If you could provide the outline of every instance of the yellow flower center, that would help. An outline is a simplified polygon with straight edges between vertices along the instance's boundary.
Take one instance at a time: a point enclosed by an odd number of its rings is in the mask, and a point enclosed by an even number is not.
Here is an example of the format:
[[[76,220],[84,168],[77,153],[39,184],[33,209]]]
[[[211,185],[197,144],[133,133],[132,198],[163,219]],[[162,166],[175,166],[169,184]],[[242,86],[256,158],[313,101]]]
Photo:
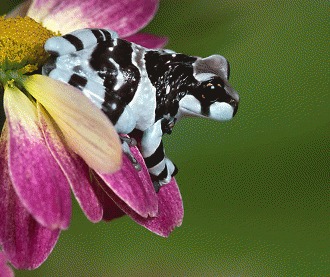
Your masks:
[[[15,76],[33,72],[41,67],[49,56],[44,49],[44,45],[47,39],[59,34],[57,34],[45,28],[39,23],[28,17],[5,18],[4,16],[0,18],[0,83],[3,81],[7,82]]]

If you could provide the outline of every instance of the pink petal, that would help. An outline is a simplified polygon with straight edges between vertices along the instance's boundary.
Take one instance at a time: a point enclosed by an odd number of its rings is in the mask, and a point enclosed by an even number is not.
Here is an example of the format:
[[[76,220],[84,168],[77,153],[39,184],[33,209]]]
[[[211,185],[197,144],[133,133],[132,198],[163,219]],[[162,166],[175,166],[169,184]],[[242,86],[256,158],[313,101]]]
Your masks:
[[[9,260],[16,268],[23,269],[33,269],[37,267],[48,257],[56,243],[60,233],[60,229],[51,230],[42,226],[37,222],[33,218],[27,211],[16,194],[13,188],[10,180],[9,171],[6,158],[7,154],[7,131],[5,130],[2,134],[2,138],[0,144],[0,229],[0,241],[2,248]],[[0,276],[2,276],[0,271]]]
[[[115,201],[118,206],[129,216],[139,224],[143,226],[149,230],[161,236],[168,237],[171,232],[177,227],[181,226],[183,218],[184,213],[182,200],[180,192],[174,177],[171,182],[163,186],[158,193],[158,201],[159,213],[157,217],[144,218],[140,216],[130,209],[128,206],[122,205],[122,202]]]
[[[14,273],[11,268],[7,265],[7,259],[1,250],[0,252],[0,276],[5,277],[14,277]]]
[[[123,154],[123,164],[120,170],[112,174],[98,174],[110,190],[118,196],[127,205],[138,214],[143,217],[154,216],[158,215],[158,210],[157,197],[149,174],[145,165],[142,157],[137,147],[132,147],[131,152],[143,168],[138,172],[132,165],[131,161]]]
[[[143,33],[137,33],[139,34],[134,34],[128,37],[125,37],[125,40],[127,40],[131,42],[133,42],[144,47],[153,49],[162,48],[168,43],[168,39],[165,37],[159,37],[151,34]]]
[[[92,182],[92,185],[95,192],[103,208],[103,220],[108,221],[124,216],[125,214],[122,210],[118,208],[118,207],[106,193],[102,187],[106,187],[106,186],[100,177],[95,174],[97,173],[93,173],[93,178],[94,182]],[[103,186],[99,184],[102,182]]]
[[[59,31],[63,34],[79,29],[88,27],[91,28],[95,27],[100,28],[108,28],[118,32],[120,36],[127,36],[136,32],[148,24],[153,17],[158,7],[158,0],[74,0],[68,1],[56,0],[52,1],[46,0],[34,0],[29,10],[27,15],[33,18],[38,22],[42,22],[45,27],[54,31]]]
[[[167,237],[172,232],[175,227],[181,226],[184,214],[183,204],[182,199],[179,188],[174,178],[172,178],[171,182],[163,186],[158,193],[158,197],[159,215],[155,218],[151,218],[145,219],[133,214],[132,217],[135,221],[144,226],[151,231],[160,235]]]
[[[115,206],[117,206],[135,221],[149,230],[159,235],[164,237],[168,237],[171,232],[177,227],[181,226],[184,212],[182,200],[180,192],[174,177],[171,182],[163,186],[157,194],[158,198],[158,215],[154,217],[150,217],[146,218],[141,216],[134,211],[110,190],[103,186],[103,188],[106,192],[109,197],[108,199],[104,198],[103,200],[107,205],[108,207],[112,207],[112,212],[118,213]],[[111,203],[112,200],[115,203]]]
[[[71,216],[71,198],[69,185],[66,178],[47,146],[42,133],[39,127],[36,108],[28,98],[20,91],[15,87],[5,89],[4,98],[4,103],[5,111],[8,122],[8,157],[9,174],[15,190],[20,200],[25,207],[41,225],[53,229],[59,228],[64,229],[68,227]]]
[[[62,140],[58,135],[54,123],[40,104],[38,104],[38,115],[45,140],[51,152],[65,174],[76,198],[80,206],[88,219],[92,222],[99,222],[102,218],[103,213],[102,211],[102,207],[91,186],[89,175],[89,168],[85,162],[76,154],[66,148]]]

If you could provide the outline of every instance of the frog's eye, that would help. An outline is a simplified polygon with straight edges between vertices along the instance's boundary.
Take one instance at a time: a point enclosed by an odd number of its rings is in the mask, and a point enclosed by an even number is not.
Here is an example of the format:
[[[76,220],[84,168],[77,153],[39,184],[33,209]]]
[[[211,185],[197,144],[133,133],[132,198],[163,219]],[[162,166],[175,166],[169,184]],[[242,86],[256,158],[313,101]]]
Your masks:
[[[208,81],[201,83],[201,84],[195,96],[202,102],[210,104],[218,101],[219,102],[225,102],[229,101],[228,96],[224,87],[224,83],[223,82],[220,78],[215,78],[217,79],[212,79]]]
[[[201,97],[200,101],[212,103],[217,101],[219,97],[219,89],[221,89],[222,88],[217,85],[210,82],[205,83],[207,84],[203,84],[200,93],[201,93],[200,97]]]

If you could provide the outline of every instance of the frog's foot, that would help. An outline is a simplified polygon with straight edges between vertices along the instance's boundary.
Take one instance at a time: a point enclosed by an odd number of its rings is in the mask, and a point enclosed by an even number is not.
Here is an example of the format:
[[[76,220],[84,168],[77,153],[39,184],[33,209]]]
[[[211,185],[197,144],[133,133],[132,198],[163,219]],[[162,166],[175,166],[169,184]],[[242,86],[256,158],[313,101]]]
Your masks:
[[[122,150],[123,152],[126,156],[129,159],[136,170],[139,171],[141,170],[141,166],[134,156],[130,150],[130,147],[134,147],[137,146],[137,141],[133,138],[119,136],[122,142]]]

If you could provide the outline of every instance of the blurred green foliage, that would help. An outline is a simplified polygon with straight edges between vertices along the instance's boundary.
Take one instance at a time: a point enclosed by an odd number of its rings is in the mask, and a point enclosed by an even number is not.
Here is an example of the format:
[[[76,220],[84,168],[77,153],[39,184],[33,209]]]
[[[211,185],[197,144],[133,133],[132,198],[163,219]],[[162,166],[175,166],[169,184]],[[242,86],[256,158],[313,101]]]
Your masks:
[[[185,207],[185,215],[183,226],[174,231],[168,239],[160,238],[141,227],[128,218],[122,218],[109,223],[92,224],[83,216],[76,204],[70,229],[64,232],[49,259],[37,270],[30,272],[16,271],[17,276],[324,276],[330,276],[329,241],[329,122],[329,22],[327,1],[310,1],[180,0],[162,0],[157,16],[145,31],[169,37],[168,48],[192,55],[205,56],[217,53],[224,55],[231,63],[231,83],[240,92],[241,102],[237,117],[232,121],[224,124],[198,119],[188,119],[178,125],[171,136],[166,138],[167,153],[180,169],[177,179],[180,186]],[[0,12],[4,13],[18,1],[2,2]]]

